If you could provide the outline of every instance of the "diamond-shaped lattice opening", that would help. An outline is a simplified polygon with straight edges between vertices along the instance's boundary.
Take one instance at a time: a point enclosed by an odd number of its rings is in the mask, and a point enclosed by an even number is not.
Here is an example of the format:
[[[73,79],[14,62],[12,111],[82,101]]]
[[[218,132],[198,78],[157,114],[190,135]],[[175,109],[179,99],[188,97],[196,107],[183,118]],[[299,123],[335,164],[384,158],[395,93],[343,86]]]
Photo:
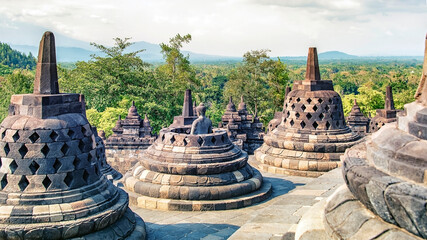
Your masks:
[[[162,139],[162,143],[165,139],[165,135],[163,133],[161,139]]]
[[[85,127],[82,126],[81,128],[81,132],[82,132],[85,137],[87,132],[87,131]]]
[[[173,144],[175,141],[175,137],[173,135],[170,139],[171,144]]]
[[[296,109],[295,108],[295,105],[293,103],[291,106],[292,110]]]
[[[64,179],[64,183],[69,187],[70,187],[73,179],[72,173],[70,172],[69,171]]]
[[[319,117],[321,121],[324,117],[323,112],[322,114],[321,112],[319,116]]]
[[[69,149],[69,147],[65,142],[64,144],[61,148],[61,152],[65,155],[66,155]]]
[[[18,166],[15,160],[14,160],[9,164],[9,168],[12,174],[15,172]]]
[[[312,102],[311,98],[308,98],[307,101],[309,104]]]
[[[300,124],[301,128],[305,128],[306,125],[304,121],[303,120]]]
[[[300,102],[301,99],[299,97],[295,100],[298,102]]]
[[[29,166],[29,168],[33,175],[34,174],[35,174],[38,169],[40,168],[40,165],[36,162],[34,161],[33,160]]]
[[[88,183],[89,173],[85,170],[84,169],[83,175],[84,176],[82,176],[84,181],[87,183]]]
[[[29,136],[29,138],[32,143],[36,142],[39,138],[40,136],[36,133],[38,132],[35,132]]]
[[[326,129],[328,130],[330,128],[330,124],[328,120],[326,123]]]
[[[73,164],[75,168],[76,170],[78,166],[81,162],[81,160],[77,157],[76,156],[73,162]]]
[[[12,137],[14,141],[14,142],[18,141],[20,137],[18,131],[16,131]]]
[[[290,112],[288,110],[286,114],[287,116],[288,118],[290,116]]]
[[[319,103],[322,103],[323,101],[320,97],[318,100]]]
[[[5,154],[6,154],[7,156],[10,151],[9,145],[7,142],[4,147]]]
[[[83,140],[80,140],[78,146],[78,147],[82,153],[84,150],[85,145],[83,141]]]
[[[6,130],[4,130],[1,135],[2,139],[4,138],[6,134]]]
[[[307,113],[306,116],[309,121],[312,117],[313,116],[309,113]]]
[[[291,102],[293,98],[291,96],[289,99],[289,102]]]
[[[4,189],[8,183],[7,179],[7,175],[5,173],[0,181],[0,185],[1,189]]]
[[[318,125],[319,124],[315,121],[312,125],[314,128],[315,129],[317,129]]]
[[[187,144],[188,143],[186,138],[184,138],[183,141],[183,145],[186,146]]]
[[[58,134],[54,131],[52,131],[50,135],[49,135],[52,140],[55,141],[56,141],[56,140],[58,136]]]
[[[42,182],[42,183],[47,190],[48,188],[51,184],[52,182],[47,175]]]
[[[92,162],[93,158],[93,157],[89,152],[87,160],[90,164]]]
[[[224,144],[225,139],[224,135],[221,135],[221,140]]]
[[[75,133],[73,130],[69,129],[67,135],[71,138],[73,138]]]
[[[328,101],[330,104],[333,102],[331,98],[329,98]]]
[[[197,140],[197,141],[201,147],[202,143],[203,145],[203,139],[199,137]]]
[[[304,105],[302,105],[301,108],[304,112],[306,108],[306,106]]]
[[[334,107],[335,110],[338,110],[338,106],[336,104]]]
[[[338,121],[336,121],[336,125],[339,129],[340,125],[340,122]]]
[[[300,114],[297,112],[295,115],[297,119],[300,117]]]
[[[286,103],[285,106],[286,109],[288,107],[288,103]]]
[[[290,125],[293,126],[294,124],[293,118],[290,122]]]
[[[215,144],[217,140],[215,139],[217,138],[213,137],[212,136],[211,141],[214,145]]]
[[[41,152],[44,154],[45,158],[48,154],[50,150],[48,146],[47,147],[47,143],[41,150]]]
[[[313,107],[314,112],[315,110],[316,112],[318,108],[315,104]]]
[[[62,165],[62,163],[57,159],[56,159],[53,165],[54,170],[55,168],[55,173],[57,173],[59,169]]]
[[[20,180],[18,184],[19,188],[22,190],[20,191],[24,191],[29,184],[29,182],[27,178],[23,175]]]
[[[329,111],[329,109],[330,109],[328,105],[325,106],[325,111]]]
[[[19,148],[18,152],[20,153],[21,157],[21,158],[25,158],[24,157],[28,151],[28,149],[24,144]]]
[[[338,112],[339,119],[340,118],[342,117],[342,113],[340,112]]]

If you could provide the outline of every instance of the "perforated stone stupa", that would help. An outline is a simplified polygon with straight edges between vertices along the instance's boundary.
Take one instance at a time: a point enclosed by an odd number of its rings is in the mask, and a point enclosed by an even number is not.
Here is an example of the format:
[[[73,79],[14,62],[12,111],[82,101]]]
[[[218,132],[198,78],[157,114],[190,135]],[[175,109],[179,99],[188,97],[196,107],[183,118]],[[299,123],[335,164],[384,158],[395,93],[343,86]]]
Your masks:
[[[146,208],[169,210],[202,211],[209,210],[223,210],[243,207],[265,200],[271,193],[271,186],[270,182],[264,182],[260,172],[248,165],[248,154],[231,143],[225,130],[216,129],[212,133],[212,123],[205,115],[206,108],[201,104],[196,109],[199,117],[193,121],[192,125],[171,126],[160,131],[159,137],[153,145],[149,147],[131,171],[124,176],[124,184],[130,195],[131,202],[139,207]]]
[[[347,120],[347,124],[353,132],[355,132],[362,136],[365,136],[369,131],[369,124],[370,120],[362,113],[360,108],[357,103],[356,99],[354,99],[354,103],[350,113],[346,120]]]
[[[398,110],[395,109],[391,86],[387,86],[386,88],[385,105],[384,109],[378,109],[377,108],[375,117],[372,118],[369,124],[369,132],[375,132],[379,130],[379,129],[387,123],[394,122],[397,120],[396,115],[398,111]]]
[[[243,150],[247,151],[251,155],[254,151],[254,150],[261,146],[263,142],[264,132],[264,128],[258,117],[248,113],[246,105],[242,96],[237,110],[231,98],[231,96],[225,112],[222,117],[222,121],[218,126],[227,130],[228,134],[232,139],[241,140],[243,143]]]
[[[346,149],[358,142],[361,137],[357,134],[351,131],[349,127],[345,123],[341,99],[338,93],[333,90],[332,80],[321,80],[319,68],[316,48],[310,48],[307,61],[307,70],[305,80],[299,81],[295,81],[292,91],[286,96],[285,110],[283,120],[279,126],[264,137],[264,143],[259,149],[255,151],[255,157],[261,163],[260,166],[264,170],[275,173],[289,174],[305,176],[319,176],[324,172],[336,168],[339,164],[340,157]]]
[[[100,171],[105,175],[106,175],[109,180],[118,180],[122,178],[122,174],[120,173],[109,165],[106,160],[105,147],[104,141],[99,135],[96,127],[92,127],[92,131],[95,137],[96,146],[98,159],[99,159],[101,168]],[[101,131],[104,135],[104,140],[105,138],[105,132]]]
[[[275,112],[275,114],[272,120],[269,122],[268,127],[268,132],[269,132],[277,128],[277,127],[282,121],[283,116],[283,112],[285,112],[286,108],[286,97],[291,90],[291,87],[287,86],[285,90],[285,93],[283,107],[282,111],[278,112]]]
[[[343,159],[343,175],[347,187],[343,187],[336,192],[326,205],[325,216],[324,220],[327,234],[333,238],[344,236],[348,239],[427,239],[427,102],[427,88],[425,84],[427,77],[427,36],[426,38],[423,71],[416,97],[416,101],[405,105],[405,111],[398,114],[396,122],[386,124],[377,132],[367,137],[367,141],[347,150]],[[350,219],[344,216],[357,216],[359,217]]]
[[[149,120],[146,114],[144,119],[141,118],[133,101],[132,105],[129,109],[128,114],[124,120],[119,117],[114,128],[112,129],[113,133],[105,142],[105,148],[107,163],[124,175],[138,160],[138,158],[142,156],[143,151],[149,147],[156,139],[156,135],[152,133],[152,128]]]
[[[0,239],[66,239],[70,238],[89,239],[101,238],[110,239],[145,239],[145,223],[128,208],[128,195],[122,190],[114,186],[102,173],[94,136],[92,129],[86,118],[82,113],[82,103],[79,99],[79,94],[59,93],[56,62],[54,34],[47,32],[43,35],[40,45],[33,94],[12,95],[9,114],[0,125],[0,156],[1,160],[0,177]]]

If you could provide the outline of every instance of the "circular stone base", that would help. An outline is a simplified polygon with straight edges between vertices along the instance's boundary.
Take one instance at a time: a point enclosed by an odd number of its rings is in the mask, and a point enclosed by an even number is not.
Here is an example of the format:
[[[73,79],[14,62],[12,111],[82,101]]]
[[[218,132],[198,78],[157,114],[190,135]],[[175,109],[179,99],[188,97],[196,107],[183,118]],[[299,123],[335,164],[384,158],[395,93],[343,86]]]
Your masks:
[[[256,168],[262,171],[274,174],[290,175],[292,176],[311,177],[316,178],[323,175],[325,172],[305,171],[295,170],[278,167],[272,166],[267,164],[259,163]],[[254,164],[250,164],[253,166],[254,166]]]
[[[345,184],[337,189],[335,193],[328,198],[325,210],[323,221],[326,233],[330,239],[335,239],[399,239],[416,240],[420,238],[395,225],[387,223],[367,209],[348,189]]]
[[[135,240],[139,240],[146,239],[146,229],[145,224],[141,217],[134,213],[128,208],[126,212],[121,219],[112,225],[100,231],[95,232],[78,238],[73,238],[73,240],[77,240],[106,239],[118,239]],[[131,225],[136,225],[131,233],[127,232]]]
[[[140,195],[130,191],[128,191],[130,204],[141,208],[152,209],[166,210],[173,211],[203,211],[224,210],[235,209],[249,206],[259,202],[261,202],[269,198],[272,192],[272,186],[270,182],[264,180],[262,186],[257,190],[249,194],[244,195],[237,197],[227,199],[219,200],[209,200],[195,201],[187,200],[165,199],[149,197]]]

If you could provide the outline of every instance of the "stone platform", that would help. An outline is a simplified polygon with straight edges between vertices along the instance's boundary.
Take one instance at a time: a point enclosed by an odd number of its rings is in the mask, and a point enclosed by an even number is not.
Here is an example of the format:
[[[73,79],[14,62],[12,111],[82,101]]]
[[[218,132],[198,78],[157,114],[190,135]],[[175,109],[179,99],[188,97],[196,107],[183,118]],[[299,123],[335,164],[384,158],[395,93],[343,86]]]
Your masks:
[[[344,183],[341,174],[340,169],[335,169],[316,179],[296,176],[275,175],[261,171],[265,180],[271,183],[273,188],[271,199],[248,207],[238,209],[200,212],[201,211],[163,211],[139,208],[131,205],[131,209],[139,215],[143,217],[147,227],[147,239],[208,239],[212,240],[223,239],[258,239],[262,240],[267,239],[294,239],[295,232],[302,215],[308,211],[312,205],[324,200],[334,192],[336,188]],[[254,163],[254,156],[249,156],[249,165]]]

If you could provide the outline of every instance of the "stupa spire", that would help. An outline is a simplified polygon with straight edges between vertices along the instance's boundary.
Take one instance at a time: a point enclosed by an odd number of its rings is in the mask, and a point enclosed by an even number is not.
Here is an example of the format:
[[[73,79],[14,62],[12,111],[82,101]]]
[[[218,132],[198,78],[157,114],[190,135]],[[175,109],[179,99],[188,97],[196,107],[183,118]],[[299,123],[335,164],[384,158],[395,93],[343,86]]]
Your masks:
[[[34,84],[34,94],[59,94],[59,90],[58,81],[56,60],[55,41],[54,34],[48,31],[44,33],[44,34],[40,42],[37,65],[36,74]]]
[[[305,79],[308,80],[321,80],[319,67],[318,60],[317,49],[314,47],[310,47],[309,50],[307,60],[306,76]]]
[[[392,93],[392,89],[390,85],[389,84],[386,88],[386,93],[385,106],[385,110],[393,110],[395,109],[394,104],[393,96]]]
[[[425,46],[424,61],[422,74],[418,88],[415,95],[415,98],[424,105],[427,105],[427,87],[425,83],[425,82],[427,79],[427,35],[426,33]]]
[[[185,117],[194,116],[193,109],[192,98],[191,94],[191,90],[189,89],[188,88],[185,92],[183,108],[182,112],[182,116]]]

